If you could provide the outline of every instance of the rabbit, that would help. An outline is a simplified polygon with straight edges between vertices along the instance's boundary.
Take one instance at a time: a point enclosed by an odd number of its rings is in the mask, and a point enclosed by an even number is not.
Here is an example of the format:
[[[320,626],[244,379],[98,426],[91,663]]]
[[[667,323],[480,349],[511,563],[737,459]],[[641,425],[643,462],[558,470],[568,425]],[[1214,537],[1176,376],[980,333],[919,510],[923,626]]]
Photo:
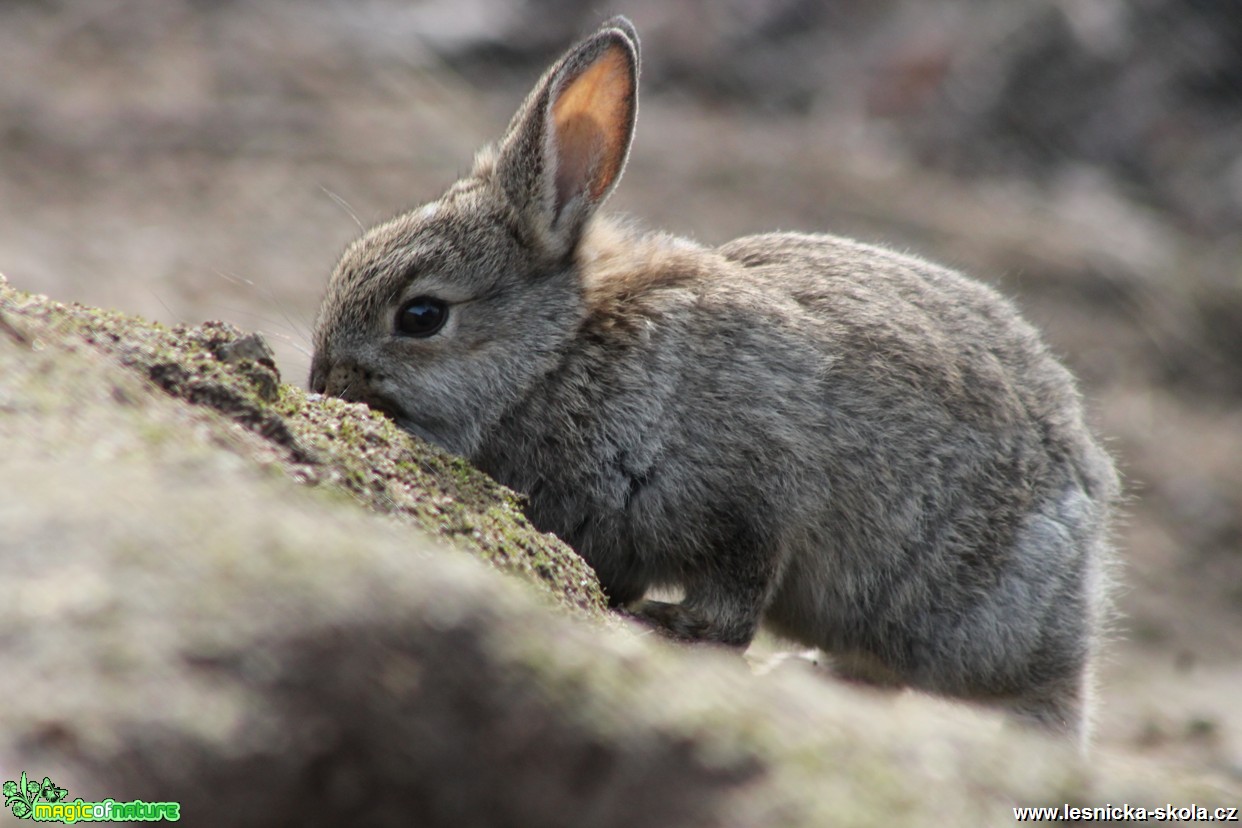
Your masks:
[[[1088,431],[1076,382],[1009,302],[980,282],[911,256],[829,235],[777,233],[740,238],[715,248],[635,227],[597,212],[623,175],[636,123],[640,41],[630,22],[616,17],[569,50],[539,80],[497,143],[478,152],[472,171],[436,200],[374,228],[348,247],[330,279],[315,325],[310,390],[370,404],[410,433],[464,457],[523,496],[530,521],[567,542],[594,568],[610,602],[674,637],[744,649],[760,627],[829,653],[846,677],[991,704],[1056,732],[1085,735],[1094,664],[1109,606],[1109,517],[1120,488],[1113,462]],[[645,599],[653,586],[683,589],[679,604]]]

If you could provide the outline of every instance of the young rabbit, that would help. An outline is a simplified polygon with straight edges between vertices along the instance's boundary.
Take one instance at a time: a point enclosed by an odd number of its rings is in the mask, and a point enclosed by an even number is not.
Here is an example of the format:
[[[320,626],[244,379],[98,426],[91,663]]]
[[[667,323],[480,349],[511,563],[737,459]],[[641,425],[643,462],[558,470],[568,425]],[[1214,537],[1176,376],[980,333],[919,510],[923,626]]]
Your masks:
[[[668,235],[639,233],[595,214],[622,176],[635,124],[639,46],[631,23],[618,17],[572,48],[540,79],[498,143],[478,154],[473,171],[437,200],[373,229],[349,247],[333,274],[317,321],[310,387],[383,410],[409,432],[463,456],[527,497],[530,520],[567,541],[594,567],[610,599],[677,637],[745,647],[763,620],[777,633],[831,652],[848,675],[997,704],[1054,729],[1080,733],[1106,593],[1107,521],[1118,486],[1112,463],[1087,431],[1075,382],[1008,302],[980,283],[918,259],[836,237],[787,233],[745,237],[712,249]],[[683,587],[680,604],[641,601],[649,587]]]

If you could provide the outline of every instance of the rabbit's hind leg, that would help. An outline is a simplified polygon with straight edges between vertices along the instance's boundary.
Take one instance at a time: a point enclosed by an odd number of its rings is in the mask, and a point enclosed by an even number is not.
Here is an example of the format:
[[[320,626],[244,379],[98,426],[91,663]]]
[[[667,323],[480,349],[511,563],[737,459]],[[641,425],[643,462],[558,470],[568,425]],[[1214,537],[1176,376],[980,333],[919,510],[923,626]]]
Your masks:
[[[730,567],[727,577],[719,573],[699,573],[690,577],[685,585],[685,598],[680,604],[645,599],[630,608],[632,613],[676,639],[716,643],[739,648],[746,648],[754,638],[765,610],[770,602],[783,566],[753,547],[744,551],[733,545],[730,554],[717,563]]]

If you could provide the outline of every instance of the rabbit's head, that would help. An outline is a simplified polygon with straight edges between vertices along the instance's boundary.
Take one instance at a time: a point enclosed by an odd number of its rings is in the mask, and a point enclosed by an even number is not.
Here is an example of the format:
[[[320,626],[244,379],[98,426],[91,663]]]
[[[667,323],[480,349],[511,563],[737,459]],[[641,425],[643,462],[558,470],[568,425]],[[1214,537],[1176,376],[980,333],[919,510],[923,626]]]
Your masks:
[[[348,247],[332,276],[317,319],[310,389],[366,403],[389,414],[404,428],[454,452],[470,456],[486,429],[514,399],[553,366],[558,352],[573,335],[584,310],[576,254],[588,221],[620,179],[632,138],[637,106],[638,44],[632,25],[617,17],[573,48],[547,71],[516,114],[502,140],[478,153],[472,175],[453,184],[440,199],[374,228]]]

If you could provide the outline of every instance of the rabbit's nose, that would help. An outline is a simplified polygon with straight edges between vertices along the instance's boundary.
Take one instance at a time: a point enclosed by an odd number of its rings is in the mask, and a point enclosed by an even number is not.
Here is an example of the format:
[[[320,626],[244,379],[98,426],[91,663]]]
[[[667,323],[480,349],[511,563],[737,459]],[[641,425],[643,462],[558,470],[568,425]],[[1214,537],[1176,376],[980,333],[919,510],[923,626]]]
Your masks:
[[[352,360],[342,360],[332,365],[325,370],[322,366],[312,371],[311,390],[320,393],[350,401],[365,401],[370,375]]]
[[[317,362],[312,364],[311,370],[308,381],[308,389],[313,393],[322,394],[326,393],[326,373],[322,366]]]

